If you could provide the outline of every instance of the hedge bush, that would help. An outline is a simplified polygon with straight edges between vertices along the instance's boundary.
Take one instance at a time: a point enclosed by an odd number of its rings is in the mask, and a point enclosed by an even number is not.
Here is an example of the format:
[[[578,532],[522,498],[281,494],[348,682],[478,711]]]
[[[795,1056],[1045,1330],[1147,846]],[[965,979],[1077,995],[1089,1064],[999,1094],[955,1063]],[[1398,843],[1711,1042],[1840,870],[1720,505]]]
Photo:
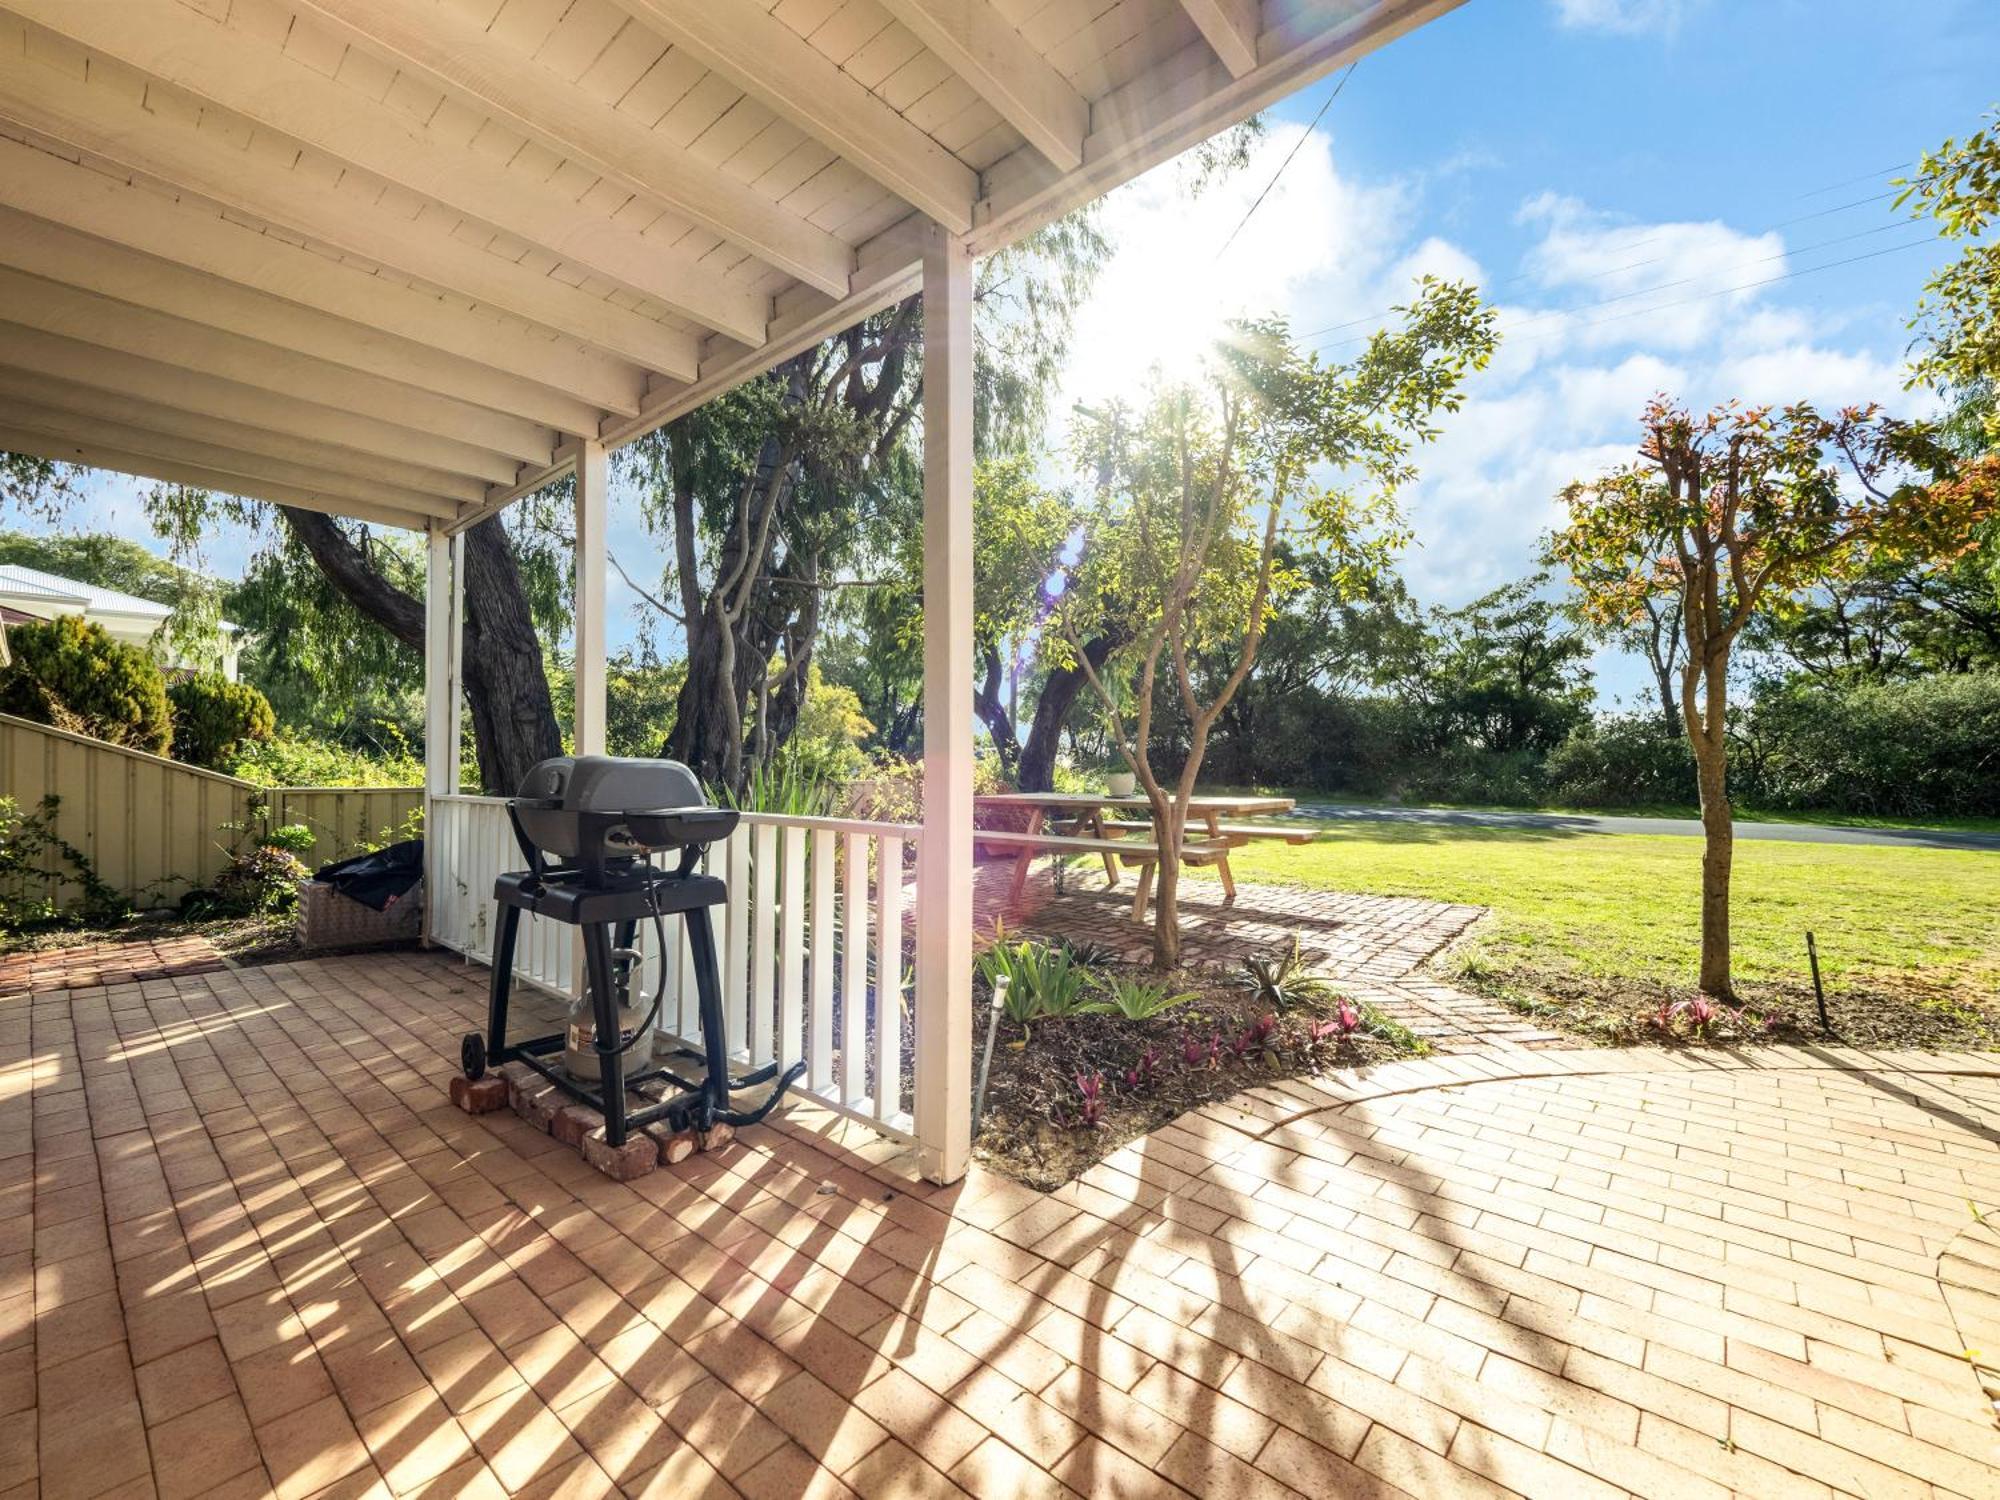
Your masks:
[[[213,673],[195,673],[178,678],[166,688],[173,715],[173,742],[176,758],[190,764],[220,770],[227,767],[246,743],[271,739],[275,731],[275,718],[269,701],[256,687]]]
[[[0,711],[152,754],[166,755],[172,742],[172,717],[163,677],[153,659],[143,650],[114,640],[102,627],[75,615],[48,621],[16,624],[7,631],[13,664],[0,671]]]

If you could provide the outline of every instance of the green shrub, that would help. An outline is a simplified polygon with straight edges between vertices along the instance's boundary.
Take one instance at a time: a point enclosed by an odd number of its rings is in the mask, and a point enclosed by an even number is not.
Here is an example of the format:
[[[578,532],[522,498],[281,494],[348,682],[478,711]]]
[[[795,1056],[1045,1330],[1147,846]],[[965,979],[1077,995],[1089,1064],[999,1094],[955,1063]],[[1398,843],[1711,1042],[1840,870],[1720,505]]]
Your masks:
[[[1684,735],[1677,728],[1671,733],[1659,716],[1648,714],[1612,714],[1581,725],[1551,753],[1543,769],[1550,798],[1561,804],[1582,807],[1624,807],[1654,805],[1691,805],[1698,799],[1693,759]]]
[[[1198,998],[1193,992],[1172,992],[1164,984],[1139,980],[1116,974],[1101,974],[1094,981],[1104,999],[1088,1004],[1087,1009],[1108,1014],[1117,1014],[1128,1020],[1141,1021],[1150,1019]]]
[[[172,740],[172,718],[162,674],[147,652],[112,639],[102,627],[72,615],[50,621],[23,623],[8,628],[12,665],[0,670],[0,711],[152,754],[166,755]]]
[[[1940,675],[1901,681],[1836,684],[1797,682],[1762,695],[1751,708],[1732,744],[1733,791],[1738,798],[1771,808],[1816,809],[1889,817],[2000,816],[2000,672]]]
[[[302,857],[313,849],[317,841],[317,834],[305,824],[289,824],[271,830],[265,835],[264,842],[266,846]]]
[[[176,679],[166,688],[173,719],[173,745],[176,758],[190,764],[220,770],[232,762],[244,743],[271,739],[276,725],[271,705],[258,689],[246,683],[232,681],[218,673],[194,673]]]
[[[271,739],[244,743],[223,768],[232,774],[263,786],[422,786],[425,775],[422,758],[405,753],[374,755],[334,743],[279,733]]]
[[[1034,1021],[1059,1019],[1091,1010],[1092,1004],[1087,998],[1091,975],[1066,945],[1026,940],[1011,942],[999,931],[993,944],[975,960],[975,970],[991,989],[997,989],[1000,979],[1009,982],[1003,1004],[1006,1017],[1025,1029]]]
[[[240,852],[216,879],[212,892],[195,894],[183,902],[183,912],[228,915],[274,914],[288,909],[296,903],[298,883],[310,874],[295,853],[269,845],[255,845]],[[205,893],[207,901],[196,899]]]

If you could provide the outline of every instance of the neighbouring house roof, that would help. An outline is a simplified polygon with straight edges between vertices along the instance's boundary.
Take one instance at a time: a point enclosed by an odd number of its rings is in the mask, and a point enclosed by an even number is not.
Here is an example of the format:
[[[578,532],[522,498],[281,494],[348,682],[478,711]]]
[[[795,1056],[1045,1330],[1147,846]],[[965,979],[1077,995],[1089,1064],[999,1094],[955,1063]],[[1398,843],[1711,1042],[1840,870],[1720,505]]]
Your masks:
[[[9,619],[23,620],[44,618],[47,612],[35,613],[35,605],[50,606],[55,613],[77,612],[89,618],[112,615],[162,623],[172,612],[169,605],[118,590],[86,583],[16,564],[0,564],[0,608],[9,609]],[[238,626],[223,620],[219,627],[228,634],[237,634]]]

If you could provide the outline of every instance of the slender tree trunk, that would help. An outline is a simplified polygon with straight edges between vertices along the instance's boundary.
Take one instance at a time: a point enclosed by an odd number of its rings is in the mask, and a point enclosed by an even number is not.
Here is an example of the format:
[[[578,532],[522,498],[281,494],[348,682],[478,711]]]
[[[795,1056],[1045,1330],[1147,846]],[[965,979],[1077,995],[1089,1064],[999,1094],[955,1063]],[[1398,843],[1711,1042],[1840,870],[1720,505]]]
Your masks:
[[[974,709],[991,736],[1004,775],[1011,781],[1018,775],[1021,757],[1021,749],[1013,721],[1001,696],[1003,661],[997,645],[985,644],[979,648],[982,664],[982,677],[975,685]]]
[[[1696,760],[1704,838],[1701,899],[1701,948],[1698,985],[1703,992],[1720,999],[1733,1000],[1730,935],[1730,886],[1733,858],[1733,812],[1727,792],[1726,680],[1727,654],[1711,658],[1702,674],[1705,705],[1702,724],[1688,716],[1687,728]]]
[[[1153,933],[1153,967],[1163,972],[1179,969],[1181,963],[1182,945],[1178,913],[1178,892],[1180,879],[1183,818],[1177,800],[1158,787],[1149,790],[1155,829],[1155,842],[1161,850],[1155,884]]]

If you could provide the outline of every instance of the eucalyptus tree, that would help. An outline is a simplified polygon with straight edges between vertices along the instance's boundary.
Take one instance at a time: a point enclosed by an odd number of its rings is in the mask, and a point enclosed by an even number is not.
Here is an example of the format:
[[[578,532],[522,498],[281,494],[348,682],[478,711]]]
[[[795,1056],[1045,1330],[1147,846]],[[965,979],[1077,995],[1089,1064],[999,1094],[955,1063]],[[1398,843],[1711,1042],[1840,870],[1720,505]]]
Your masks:
[[[1255,666],[1274,601],[1296,587],[1296,575],[1282,565],[1281,538],[1322,557],[1339,586],[1359,596],[1374,586],[1405,536],[1398,492],[1416,477],[1414,453],[1438,434],[1438,419],[1461,406],[1466,376],[1485,365],[1496,343],[1493,314],[1471,286],[1423,278],[1398,327],[1377,331],[1352,363],[1330,363],[1295,346],[1281,321],[1241,324],[1201,383],[1158,385],[1142,408],[1086,412],[1075,436],[1078,463],[1098,477],[1099,504],[1085,526],[1081,552],[1056,616],[1061,639],[1092,689],[1113,745],[1145,790],[1159,847],[1154,944],[1155,966],[1172,969],[1179,963],[1178,884],[1187,817],[1211,731]],[[1157,687],[1163,680],[1185,714],[1188,744],[1171,786],[1154,765],[1152,726]],[[1230,662],[1227,674],[1206,689],[1197,679],[1196,659],[1219,648]],[[1084,650],[1112,624],[1123,641],[1097,663]]]

